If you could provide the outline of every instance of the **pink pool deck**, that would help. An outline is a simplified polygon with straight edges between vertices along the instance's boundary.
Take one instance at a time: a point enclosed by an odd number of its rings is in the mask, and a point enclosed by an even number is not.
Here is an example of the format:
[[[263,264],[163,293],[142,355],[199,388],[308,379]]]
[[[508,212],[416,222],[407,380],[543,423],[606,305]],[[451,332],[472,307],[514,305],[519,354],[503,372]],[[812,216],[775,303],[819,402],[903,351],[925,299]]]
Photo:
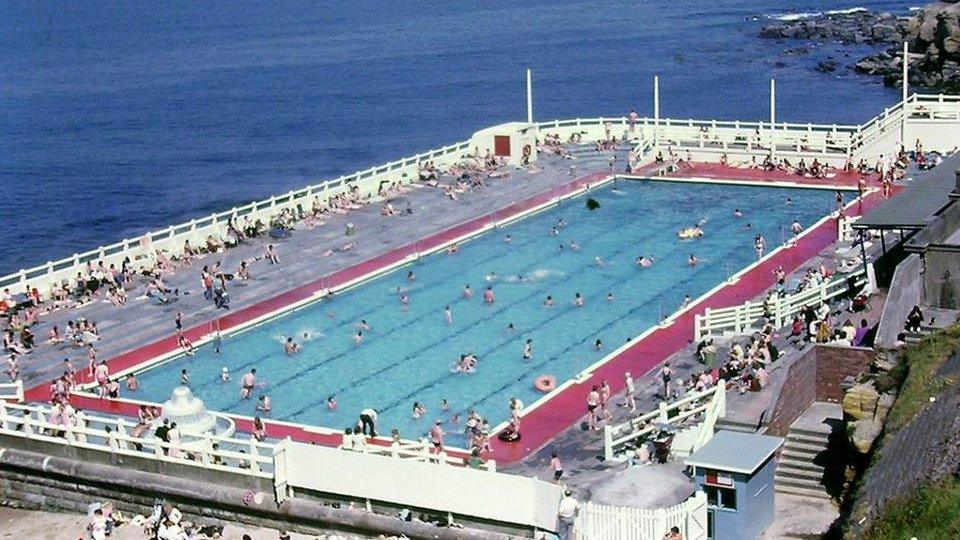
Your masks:
[[[746,272],[734,283],[728,283],[698,301],[668,324],[658,327],[594,370],[590,375],[549,396],[547,400],[526,412],[522,420],[522,441],[515,443],[504,443],[494,438],[492,453],[487,456],[501,463],[517,462],[542,447],[584,415],[587,392],[605,379],[615,393],[623,389],[623,372],[629,371],[636,377],[644,376],[692,340],[694,316],[709,307],[716,308],[738,304],[758,296],[774,283],[773,270],[782,265],[788,272],[800,267],[836,239],[837,219],[831,217],[803,235],[792,248],[780,250]],[[291,305],[308,299],[323,290],[336,287],[376,273],[417,253],[439,248],[459,238],[481,231],[491,223],[509,220],[539,206],[602,181],[610,175],[608,171],[597,171],[532,197],[463,223],[247,307],[185,330],[188,339],[195,341],[210,333],[211,324],[218,323],[221,330],[225,331],[261,317],[279,312]],[[854,175],[822,180],[803,179],[794,175],[786,178],[781,174],[701,164],[695,165],[671,177],[689,177],[719,182],[744,181],[758,184],[789,181],[799,184],[815,183],[822,186],[855,187],[859,176]],[[171,336],[106,360],[112,374],[132,368],[143,369],[159,357],[178,350],[175,336]],[[265,420],[269,438],[292,438],[299,441],[335,446],[343,442],[340,434],[326,430],[277,421]],[[138,405],[135,401],[102,399],[79,393],[71,395],[71,402],[78,408],[131,416],[136,415]],[[879,192],[872,192],[848,209],[847,214],[857,215],[874,206],[881,200]],[[27,401],[46,401],[50,399],[49,385],[41,383],[25,392]],[[240,431],[251,431],[251,418],[232,415]],[[374,444],[388,445],[388,440],[377,440]],[[641,172],[649,174],[655,167],[648,167]],[[81,382],[91,382],[84,372]]]

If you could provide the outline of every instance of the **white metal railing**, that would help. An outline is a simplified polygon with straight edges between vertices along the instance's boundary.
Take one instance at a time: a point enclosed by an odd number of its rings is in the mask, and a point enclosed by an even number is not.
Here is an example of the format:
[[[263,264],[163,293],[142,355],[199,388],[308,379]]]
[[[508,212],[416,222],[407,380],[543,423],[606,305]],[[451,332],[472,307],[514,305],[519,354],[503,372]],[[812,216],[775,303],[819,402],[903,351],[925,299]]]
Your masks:
[[[245,439],[184,433],[184,437],[201,437],[205,441],[200,444],[182,445],[166,443],[154,437],[136,437],[131,434],[136,427],[136,423],[120,418],[104,417],[80,413],[74,417],[76,421],[51,421],[55,412],[49,407],[41,405],[20,405],[0,401],[0,434],[101,451],[107,453],[125,455],[265,478],[273,478],[273,444],[257,441],[253,438]]]
[[[384,446],[373,444],[366,444],[358,450],[341,445],[340,448],[347,451],[359,451],[367,454],[394,457],[416,461],[446,465],[464,465],[464,459],[450,455],[445,452],[431,453],[432,445],[426,438],[418,441],[406,441],[394,442],[389,446]],[[480,469],[490,471],[496,471],[496,460],[485,460],[480,465]]]
[[[669,426],[678,430],[684,427],[693,427],[697,423],[698,434],[694,439],[692,452],[708,442],[713,434],[713,428],[717,420],[725,415],[725,387],[721,384],[701,392],[696,392],[670,403],[660,402],[658,409],[632,418],[623,423],[604,426],[604,459],[610,462],[625,454],[630,447],[650,437],[662,427]]]
[[[0,383],[0,401],[5,400],[13,400],[14,402],[21,403],[24,401],[24,386],[22,378],[9,383]]]
[[[603,505],[588,501],[582,504],[574,526],[577,538],[593,540],[648,540],[662,538],[674,526],[678,527],[682,538],[689,540],[707,540],[707,497],[703,491],[697,491],[685,501],[667,508],[648,509]]]
[[[855,286],[865,285],[870,281],[863,267],[847,274],[838,274],[834,277],[792,295],[778,296],[760,301],[749,301],[741,305],[718,309],[707,308],[704,313],[695,315],[694,332],[695,340],[699,341],[705,337],[725,332],[740,334],[757,328],[754,324],[765,318],[769,318],[778,329],[805,307],[818,305],[847,292],[849,288],[847,280],[853,276]]]

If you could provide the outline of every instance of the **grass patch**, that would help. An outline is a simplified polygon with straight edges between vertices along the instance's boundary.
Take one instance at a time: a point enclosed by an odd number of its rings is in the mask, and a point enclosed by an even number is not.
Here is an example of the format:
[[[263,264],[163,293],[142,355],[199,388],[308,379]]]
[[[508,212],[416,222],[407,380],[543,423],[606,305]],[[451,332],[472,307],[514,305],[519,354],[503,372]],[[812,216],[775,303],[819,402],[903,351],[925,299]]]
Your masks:
[[[923,486],[908,496],[894,500],[887,504],[882,515],[864,536],[864,540],[909,539],[916,536],[919,540],[928,539],[960,538],[960,480],[954,477],[948,477],[937,482]]]
[[[888,417],[886,427],[887,432],[898,430],[908,424],[929,401],[930,397],[938,395],[956,382],[952,377],[937,377],[936,373],[940,366],[960,348],[960,326],[954,326],[927,336],[918,346],[907,349],[901,360],[907,371],[907,375]]]

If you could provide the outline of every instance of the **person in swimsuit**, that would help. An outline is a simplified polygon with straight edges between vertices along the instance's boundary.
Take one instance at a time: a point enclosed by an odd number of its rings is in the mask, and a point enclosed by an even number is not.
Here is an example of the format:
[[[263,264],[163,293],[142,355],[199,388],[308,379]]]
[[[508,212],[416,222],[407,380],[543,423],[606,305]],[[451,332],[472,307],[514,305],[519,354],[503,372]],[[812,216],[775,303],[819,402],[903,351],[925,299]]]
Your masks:
[[[248,399],[256,385],[256,368],[252,368],[248,373],[243,376],[241,383],[242,387],[241,394],[241,399]]]
[[[472,297],[473,293],[471,289],[469,284],[466,284],[463,289],[462,294],[463,298],[468,299]]]
[[[582,296],[578,291],[574,296],[573,305],[577,307],[581,307],[584,306],[584,300]]]
[[[484,298],[484,302],[488,304],[492,304],[495,300],[495,296],[493,290],[492,292],[492,287],[488,286],[484,292],[483,296]]]
[[[662,382],[662,397],[665,399],[669,399],[671,394],[671,380],[673,372],[668,362],[660,369],[660,375]]]
[[[449,325],[453,323],[453,318],[451,310],[449,306],[449,305],[444,307],[444,317],[445,323]]]
[[[598,386],[594,385],[586,398],[586,402],[588,413],[588,426],[591,430],[595,430],[599,429],[597,422],[596,410],[600,403],[600,396]]]
[[[327,409],[331,411],[333,411],[337,409],[338,408],[338,404],[335,399],[334,396],[328,396],[326,403]]]
[[[295,355],[295,354],[299,353],[301,349],[299,345],[294,341],[292,337],[288,337],[284,345],[285,353],[289,356]]]
[[[547,295],[547,296],[543,303],[544,307],[553,307],[555,304],[554,300],[551,295]]]
[[[635,384],[630,372],[625,372],[624,376],[625,384],[625,400],[624,405],[632,412],[636,410],[635,399]]]
[[[524,346],[523,353],[523,358],[526,362],[532,358],[532,339],[527,339]]]

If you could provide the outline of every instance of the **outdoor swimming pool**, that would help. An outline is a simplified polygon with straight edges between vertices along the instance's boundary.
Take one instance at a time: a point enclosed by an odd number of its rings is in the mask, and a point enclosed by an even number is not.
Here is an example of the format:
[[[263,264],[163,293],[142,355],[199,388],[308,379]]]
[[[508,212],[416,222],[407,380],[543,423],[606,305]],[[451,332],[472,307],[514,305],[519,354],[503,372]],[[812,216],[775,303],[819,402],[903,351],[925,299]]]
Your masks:
[[[268,418],[340,429],[354,424],[363,407],[378,408],[382,434],[396,427],[405,439],[422,436],[436,419],[444,419],[449,443],[463,446],[462,427],[449,422],[453,414],[475,409],[494,425],[509,418],[508,400],[516,396],[529,405],[542,396],[532,386],[538,375],[551,374],[561,383],[681,307],[685,294],[696,298],[755,260],[754,235],[763,233],[769,252],[787,238],[794,219],[806,227],[834,209],[833,193],[828,190],[621,180],[461,244],[458,254],[439,253],[389,272],[326,300],[317,302],[223,339],[221,355],[206,344],[192,357],[180,357],[138,374],[142,387],[132,398],[163,402],[178,383],[181,368],[190,370],[190,387],[210,409],[253,416],[258,393],[270,395],[274,409]],[[266,386],[247,401],[240,400],[239,378],[254,366]],[[458,373],[453,369],[459,356],[472,351],[480,360],[475,373]],[[677,231],[703,220],[704,238],[679,241]],[[281,343],[290,335],[303,345],[302,353],[287,357]],[[641,270],[633,261],[640,255],[655,257],[655,265]],[[371,325],[359,345],[353,340],[362,319]],[[417,420],[411,415],[415,401],[424,405],[428,412]],[[490,285],[497,298],[493,304],[484,304],[483,290]],[[218,376],[222,366],[229,368],[233,381],[223,384]],[[533,340],[532,359],[522,359],[525,340]],[[340,408],[332,412],[325,407],[328,396],[335,396]],[[588,212],[586,202],[590,197],[600,203],[600,209]],[[409,305],[399,302],[398,286],[408,292]],[[692,268],[686,264],[691,253],[703,261]],[[572,305],[578,291],[586,301],[582,308]],[[475,293],[468,301],[461,293],[467,283]],[[555,236],[551,231],[561,218],[567,223]],[[444,306],[450,306],[453,322],[445,323]],[[557,301],[554,307],[543,306],[547,294]],[[449,411],[440,410],[442,399],[449,401]],[[734,217],[734,209],[741,209],[743,217]],[[604,348],[594,349],[599,338]]]

